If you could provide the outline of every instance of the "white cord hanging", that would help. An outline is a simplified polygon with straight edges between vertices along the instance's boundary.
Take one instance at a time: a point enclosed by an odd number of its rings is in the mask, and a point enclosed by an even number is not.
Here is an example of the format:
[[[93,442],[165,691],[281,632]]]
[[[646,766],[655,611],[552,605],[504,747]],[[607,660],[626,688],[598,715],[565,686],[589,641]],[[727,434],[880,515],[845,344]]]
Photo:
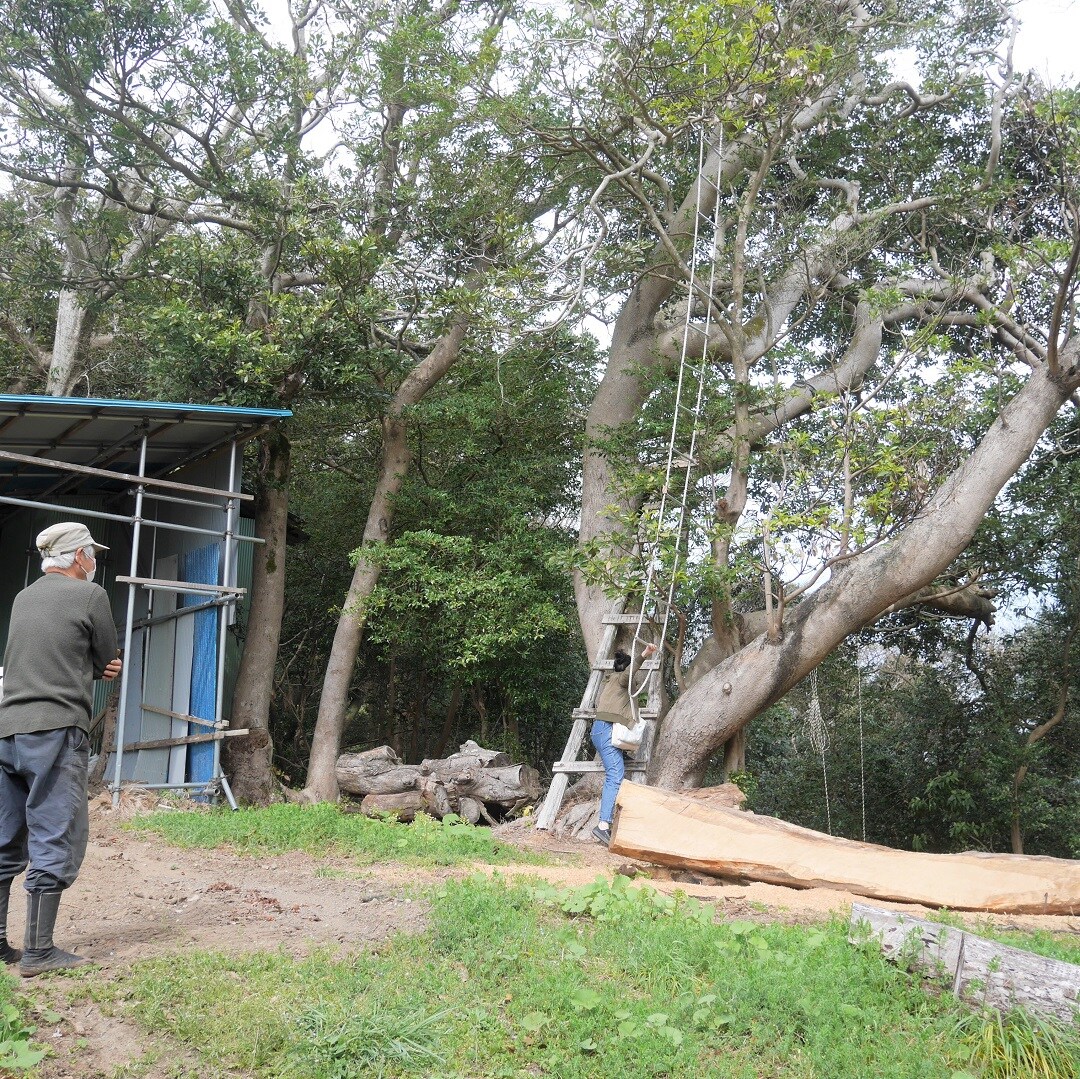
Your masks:
[[[667,616],[672,607],[679,560],[679,540],[684,525],[693,469],[707,366],[707,343],[713,316],[713,300],[717,270],[715,258],[711,261],[701,357],[697,370],[697,389],[693,408],[689,451],[684,455],[676,452],[680,411],[685,408],[683,402],[694,300],[697,293],[697,274],[699,231],[702,213],[695,210],[689,270],[689,285],[675,398],[665,471],[651,554],[634,635],[634,644],[645,643],[642,634],[660,563],[658,552],[672,484],[672,476],[676,463],[684,470],[681,497],[675,509],[676,515],[675,527],[676,543],[667,595],[660,615],[661,635],[656,654],[661,663],[667,630]],[[649,685],[650,671],[640,683],[635,683],[636,648],[632,648],[629,684],[632,715],[637,722],[637,697]],[[712,220],[714,235],[719,226],[719,182],[722,163],[722,127],[718,124],[719,135],[716,188]],[[699,188],[705,183],[706,145],[704,122],[699,131],[699,161],[697,173]]]
[[[861,665],[861,638],[856,643],[857,700],[859,743],[860,775],[861,810],[861,837],[864,843],[867,837],[866,822],[866,789],[863,718]]]
[[[817,668],[810,673],[810,700],[807,712],[807,723],[809,738],[812,747],[820,756],[823,778],[828,833],[832,835],[831,814],[826,759],[826,750],[829,744],[829,736],[822,715],[818,691]]]

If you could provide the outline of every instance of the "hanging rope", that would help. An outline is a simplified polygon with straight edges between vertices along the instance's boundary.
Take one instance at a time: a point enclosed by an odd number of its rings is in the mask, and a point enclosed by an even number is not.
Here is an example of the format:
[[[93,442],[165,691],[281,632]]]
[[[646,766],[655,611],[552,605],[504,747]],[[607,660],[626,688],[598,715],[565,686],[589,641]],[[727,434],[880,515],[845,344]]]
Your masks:
[[[863,714],[861,684],[861,637],[856,644],[857,700],[859,743],[860,777],[861,809],[861,838],[865,842],[867,837],[866,822],[866,790],[864,744]]]
[[[668,589],[660,619],[661,635],[656,654],[661,663],[667,633],[668,613],[672,607],[680,555],[680,547],[691,483],[705,383],[708,341],[713,317],[713,299],[717,271],[716,258],[711,259],[701,354],[696,373],[697,383],[694,404],[690,411],[692,418],[689,448],[684,458],[676,453],[680,414],[686,407],[683,403],[689,360],[690,331],[695,297],[697,293],[698,251],[702,213],[695,209],[690,257],[688,291],[674,406],[661,496],[637,624],[634,633],[634,645],[646,643],[642,635],[660,563],[658,552],[672,486],[672,477],[676,460],[685,465],[683,482],[678,504],[674,506],[675,519],[674,524],[675,546]],[[719,226],[719,182],[722,163],[722,127],[718,126],[720,140],[717,147],[717,177],[715,181],[707,180],[704,174],[707,160],[704,122],[699,131],[698,162],[698,207],[701,201],[701,190],[705,183],[713,183],[716,193],[711,223],[715,234]],[[631,707],[634,721],[638,718],[637,696],[649,685],[651,671],[638,683],[634,681],[637,647],[631,649],[631,663],[629,683]]]
[[[822,715],[818,691],[817,668],[810,673],[810,699],[807,715],[807,723],[809,738],[812,748],[819,754],[822,768],[828,834],[832,834],[830,799],[829,795],[826,759],[825,754],[829,744],[829,736]]]

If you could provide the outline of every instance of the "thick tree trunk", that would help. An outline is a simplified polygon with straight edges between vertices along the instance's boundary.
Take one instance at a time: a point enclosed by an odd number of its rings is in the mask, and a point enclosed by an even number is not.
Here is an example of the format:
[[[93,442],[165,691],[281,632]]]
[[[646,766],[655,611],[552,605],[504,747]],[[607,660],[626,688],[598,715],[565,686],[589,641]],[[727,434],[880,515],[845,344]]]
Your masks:
[[[95,317],[79,294],[71,289],[63,289],[59,296],[56,323],[46,385],[46,393],[51,396],[69,396],[78,376],[78,363],[94,326]]]
[[[1025,460],[1079,380],[1074,368],[1068,380],[1052,380],[1043,369],[1036,370],[994,423],[976,449],[937,491],[918,518],[893,540],[869,550],[834,571],[830,580],[794,610],[777,645],[760,636],[705,674],[683,694],[662,724],[654,751],[650,782],[671,790],[700,785],[711,757],[729,738],[798,683],[850,634],[939,575],[965,548],[999,491]],[[1070,346],[1069,362],[1075,363],[1077,346]]]
[[[381,568],[363,556],[363,548],[389,539],[394,497],[400,490],[412,461],[408,428],[403,415],[408,407],[417,403],[451,367],[458,357],[468,324],[463,316],[443,336],[433,350],[407,377],[398,390],[383,424],[383,451],[378,480],[367,517],[360,554],[336,630],[324,679],[319,710],[313,737],[305,794],[310,801],[334,801],[338,796],[335,766],[343,732],[345,712],[366,616],[365,604],[378,582]]]
[[[264,805],[274,799],[278,787],[273,774],[273,746],[269,732],[269,718],[285,597],[285,556],[291,447],[285,431],[278,425],[261,437],[259,449],[260,459],[255,533],[266,541],[254,548],[252,589],[242,657],[233,696],[231,726],[250,729],[249,737],[224,741],[224,766],[237,799],[251,804]]]
[[[324,679],[319,711],[313,738],[306,788],[308,794],[314,801],[332,801],[339,795],[333,771],[341,743],[345,712],[366,616],[364,605],[378,583],[381,568],[360,555],[342,612],[339,618]],[[383,457],[378,483],[369,509],[363,540],[363,547],[389,539],[393,499],[400,489],[411,461],[407,430],[402,421],[387,421],[384,425]]]

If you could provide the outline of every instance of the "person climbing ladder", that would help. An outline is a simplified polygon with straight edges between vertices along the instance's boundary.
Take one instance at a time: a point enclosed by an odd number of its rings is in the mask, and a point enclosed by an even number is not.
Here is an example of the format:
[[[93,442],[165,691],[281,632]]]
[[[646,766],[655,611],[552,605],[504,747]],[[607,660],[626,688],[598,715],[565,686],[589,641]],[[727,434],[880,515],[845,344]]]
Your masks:
[[[656,646],[648,643],[641,651],[639,659],[632,664],[631,655],[621,649],[614,652],[614,669],[605,676],[597,699],[596,712],[591,731],[591,740],[599,755],[604,766],[605,778],[601,796],[599,823],[593,830],[594,837],[606,846],[610,840],[610,829],[617,793],[625,775],[625,760],[623,751],[612,743],[613,724],[622,723],[631,727],[635,724],[635,711],[631,693],[630,681],[632,673],[640,668],[640,663],[656,653]]]

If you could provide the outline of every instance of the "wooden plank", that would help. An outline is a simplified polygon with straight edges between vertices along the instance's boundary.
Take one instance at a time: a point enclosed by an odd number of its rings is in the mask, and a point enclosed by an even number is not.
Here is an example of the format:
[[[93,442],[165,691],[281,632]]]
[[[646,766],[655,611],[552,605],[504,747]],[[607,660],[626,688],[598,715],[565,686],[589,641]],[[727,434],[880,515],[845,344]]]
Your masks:
[[[636,613],[622,613],[617,615],[613,614],[606,615],[603,621],[605,625],[637,625],[640,619],[642,626],[655,626],[663,624],[663,620],[659,615],[651,616],[647,616],[642,619],[640,615]]]
[[[211,734],[188,736],[128,743],[124,747],[124,752],[130,752],[204,743],[221,740],[227,737],[243,736],[250,733],[250,729],[242,728],[219,731]]]
[[[545,830],[551,827],[559,810],[568,785],[568,774],[559,771],[557,765],[574,762],[583,743],[587,722],[586,718],[578,717],[574,721],[560,761],[556,763],[553,777],[543,804],[536,818],[536,829]]]
[[[772,818],[706,806],[675,793],[625,782],[620,788],[610,847],[614,853],[724,877],[746,878],[795,888],[834,887],[872,898],[956,909],[1013,913],[1080,914],[1080,861],[1055,858],[980,853],[932,854],[899,850],[833,837]]]
[[[238,492],[224,491],[146,476],[142,477],[128,473],[76,464],[38,456],[28,456],[0,449],[0,459],[39,466],[46,465],[51,469],[127,482],[133,486],[144,485],[219,497],[225,499],[254,500],[254,495]]]
[[[637,671],[645,670],[652,671],[658,670],[660,666],[660,661],[655,659],[647,659],[634,664],[634,670]],[[614,669],[615,659],[601,659],[594,663],[592,670],[597,671],[606,672]]]
[[[161,579],[124,576],[118,576],[114,579],[119,583],[130,584],[182,593],[200,594],[207,593],[224,593],[240,595],[246,594],[247,589],[233,586],[226,586]]]
[[[169,717],[173,719],[183,721],[217,729],[222,729],[228,725],[223,721],[219,722],[205,719],[147,704],[144,702],[141,706],[142,710]]]
[[[586,761],[564,762],[559,761],[553,764],[552,769],[554,773],[581,774],[599,772],[604,772],[604,764],[600,761]],[[647,767],[647,762],[627,761],[625,766],[627,773],[634,772],[644,772]]]
[[[909,915],[853,903],[848,937],[856,944],[871,935],[881,943],[883,954],[891,960],[914,964],[932,974],[949,978],[956,996],[1006,1012],[1018,1006],[1072,1023],[1080,1003],[1080,965],[1040,956],[1018,948],[990,940],[963,930],[930,922]]]

